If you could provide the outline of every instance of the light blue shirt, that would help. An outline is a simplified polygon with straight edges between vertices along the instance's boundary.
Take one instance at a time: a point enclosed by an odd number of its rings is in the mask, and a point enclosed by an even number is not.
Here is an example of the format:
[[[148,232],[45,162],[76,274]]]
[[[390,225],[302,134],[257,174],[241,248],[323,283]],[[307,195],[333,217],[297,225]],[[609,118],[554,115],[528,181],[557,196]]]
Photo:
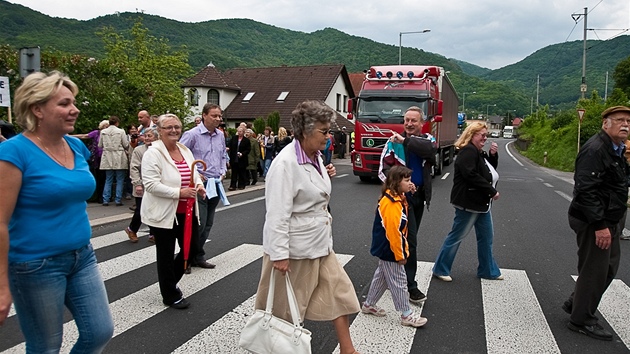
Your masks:
[[[185,132],[179,141],[191,150],[195,159],[203,160],[208,165],[204,172],[198,165],[198,169],[207,179],[218,178],[225,174],[227,170],[227,164],[225,138],[223,132],[218,129],[211,132],[202,123]]]

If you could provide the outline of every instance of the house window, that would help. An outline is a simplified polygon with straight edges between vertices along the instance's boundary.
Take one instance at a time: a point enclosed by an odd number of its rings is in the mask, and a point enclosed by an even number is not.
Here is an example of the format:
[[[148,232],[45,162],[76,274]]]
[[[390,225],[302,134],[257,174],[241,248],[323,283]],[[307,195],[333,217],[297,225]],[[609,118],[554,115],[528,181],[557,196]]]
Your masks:
[[[255,92],[248,92],[243,99],[243,100],[244,103],[248,103],[252,98],[254,96]]]
[[[343,106],[343,112],[346,113],[347,113],[347,106],[348,98],[345,94],[343,97],[342,108]]]
[[[199,104],[199,95],[197,89],[193,88],[191,88],[188,92],[188,97],[189,105],[192,106],[198,106]]]
[[[337,93],[336,96],[336,109],[337,111],[341,111],[341,94]]]
[[[281,92],[276,101],[284,101],[288,95],[289,93],[289,91],[284,91],[282,92]]]
[[[218,91],[214,89],[210,89],[207,94],[207,103],[216,104],[218,105],[219,103],[219,93]]]

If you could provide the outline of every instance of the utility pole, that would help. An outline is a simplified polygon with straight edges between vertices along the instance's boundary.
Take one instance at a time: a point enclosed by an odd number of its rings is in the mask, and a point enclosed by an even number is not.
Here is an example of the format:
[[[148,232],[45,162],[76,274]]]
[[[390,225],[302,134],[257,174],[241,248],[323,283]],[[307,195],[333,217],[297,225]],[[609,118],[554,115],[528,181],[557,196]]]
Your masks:
[[[587,90],[586,79],[586,52],[587,30],[587,9],[585,6],[583,14],[572,14],[572,18],[577,22],[580,18],[580,17],[584,16],[583,35],[583,47],[582,70],[582,81],[580,87],[581,95],[582,100],[585,98],[585,94]]]
[[[606,71],[605,88],[605,92],[604,101],[608,100],[607,99],[608,85],[608,77],[609,73],[610,72]]]

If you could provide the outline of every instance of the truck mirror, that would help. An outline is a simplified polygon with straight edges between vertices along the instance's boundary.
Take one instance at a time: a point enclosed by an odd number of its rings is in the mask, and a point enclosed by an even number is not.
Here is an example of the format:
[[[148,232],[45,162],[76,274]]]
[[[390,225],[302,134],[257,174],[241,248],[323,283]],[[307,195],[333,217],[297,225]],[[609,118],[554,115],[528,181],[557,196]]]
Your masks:
[[[438,100],[437,113],[437,115],[441,116],[443,113],[443,100]]]
[[[442,122],[443,118],[442,115],[437,115],[433,117],[433,121],[436,122]]]
[[[347,105],[347,112],[353,112],[353,100],[351,97],[349,100],[348,98]],[[350,117],[347,119],[351,119]]]

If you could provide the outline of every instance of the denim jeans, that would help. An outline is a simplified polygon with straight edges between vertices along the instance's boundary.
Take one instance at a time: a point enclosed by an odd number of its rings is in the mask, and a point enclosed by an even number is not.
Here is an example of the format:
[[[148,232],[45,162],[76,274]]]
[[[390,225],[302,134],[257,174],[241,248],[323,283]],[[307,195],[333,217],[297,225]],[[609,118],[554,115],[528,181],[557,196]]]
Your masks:
[[[64,321],[64,305],[69,309],[73,316],[79,332],[79,338],[70,353],[100,353],[111,338],[114,328],[105,287],[97,266],[96,258],[91,243],[79,249],[48,258],[24,262],[14,262],[9,264],[9,274],[10,286],[21,330],[26,339],[26,353],[58,353],[61,347]]]
[[[213,225],[216,209],[220,200],[219,196],[210,199],[199,197],[197,198],[199,209],[199,217],[200,221],[198,237],[197,254],[191,257],[193,264],[197,262],[203,262],[205,259],[205,253],[204,246],[211,230]],[[219,195],[219,190],[217,185],[217,195]]]
[[[438,255],[433,268],[433,274],[441,276],[450,275],[453,263],[460,244],[474,226],[477,242],[478,265],[477,276],[481,278],[495,278],[501,275],[500,270],[494,259],[492,254],[493,232],[493,225],[491,212],[483,213],[474,213],[455,208],[455,215],[452,229],[446,238]]]
[[[116,188],[115,203],[122,203],[122,197],[124,184],[124,180],[127,172],[127,170],[105,170],[106,174],[106,179],[105,186],[103,192],[103,203],[107,203],[110,202],[112,185],[115,175],[116,181]]]
[[[272,162],[272,159],[265,159],[264,162],[264,168],[263,177],[266,177],[266,175]]]

